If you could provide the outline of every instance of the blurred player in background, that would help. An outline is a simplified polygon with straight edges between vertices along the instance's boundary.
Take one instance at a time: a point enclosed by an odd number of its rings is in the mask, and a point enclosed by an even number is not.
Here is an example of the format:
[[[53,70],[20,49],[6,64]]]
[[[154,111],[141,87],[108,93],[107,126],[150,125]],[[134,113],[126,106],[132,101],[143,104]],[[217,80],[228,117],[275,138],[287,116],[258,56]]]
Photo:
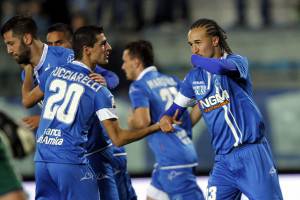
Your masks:
[[[25,194],[22,188],[22,185],[20,181],[17,177],[9,160],[5,147],[1,138],[0,139],[0,200],[25,200],[27,199]]]
[[[197,166],[197,155],[190,137],[192,130],[192,123],[187,111],[183,115],[184,124],[180,126],[175,126],[175,134],[165,134],[159,131],[147,137],[147,141],[155,157],[156,164],[152,174],[152,180],[147,195],[147,199],[151,200],[178,199],[204,199],[202,192],[196,182],[196,177],[193,173],[193,167]],[[180,82],[178,78],[162,74],[158,72],[156,67],[153,66],[154,58],[152,46],[148,41],[141,40],[127,44],[123,53],[123,63],[122,67],[128,80],[134,81],[130,86],[129,92],[133,113],[128,119],[128,126],[132,129],[139,129],[147,127],[158,122],[161,113],[171,105],[174,97],[177,93],[180,86]]]
[[[191,61],[194,67],[186,76],[183,82],[182,86],[171,107],[166,111],[164,116],[160,119],[160,125],[163,131],[167,132],[173,130],[172,123],[177,121],[181,114],[190,103],[196,99],[199,105],[204,119],[209,130],[212,135],[212,144],[215,150],[215,163],[208,182],[208,199],[225,200],[231,200],[243,193],[250,199],[261,200],[275,200],[283,199],[278,179],[277,171],[273,160],[268,142],[264,135],[265,127],[261,113],[253,100],[252,84],[248,68],[248,62],[246,58],[232,52],[226,41],[226,36],[223,30],[215,21],[208,19],[198,19],[191,27],[188,33],[188,42],[191,47],[192,54]],[[180,114],[174,119],[175,112]]]

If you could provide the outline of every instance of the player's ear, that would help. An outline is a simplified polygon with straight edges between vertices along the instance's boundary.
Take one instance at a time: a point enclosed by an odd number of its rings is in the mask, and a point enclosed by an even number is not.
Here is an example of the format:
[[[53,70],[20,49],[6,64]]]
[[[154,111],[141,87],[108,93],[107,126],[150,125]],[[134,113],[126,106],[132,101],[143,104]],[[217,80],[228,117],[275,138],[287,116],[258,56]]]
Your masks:
[[[27,45],[31,45],[33,41],[33,38],[31,34],[27,33],[25,33],[22,38],[24,43]]]
[[[218,36],[214,36],[213,35],[212,40],[213,47],[217,47],[219,44],[219,37]]]
[[[136,58],[134,58],[134,63],[137,68],[141,63],[140,59]]]
[[[85,45],[81,48],[84,49],[82,51],[83,55],[90,55],[91,51],[91,48]]]

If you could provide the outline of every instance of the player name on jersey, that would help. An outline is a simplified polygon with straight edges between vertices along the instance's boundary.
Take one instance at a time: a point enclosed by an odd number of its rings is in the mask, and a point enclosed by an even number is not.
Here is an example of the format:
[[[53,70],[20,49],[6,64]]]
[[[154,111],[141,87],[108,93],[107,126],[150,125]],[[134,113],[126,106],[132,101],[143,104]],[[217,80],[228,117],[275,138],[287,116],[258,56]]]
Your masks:
[[[75,72],[62,67],[56,67],[56,68],[53,72],[53,76],[56,77],[64,79],[81,83],[89,87],[95,91],[97,92],[102,86],[102,85],[96,82],[89,78],[90,77],[86,75],[79,72]]]
[[[160,87],[174,86],[178,85],[177,84],[173,78],[171,77],[161,77],[157,78],[150,80],[147,81],[148,86],[152,89]]]

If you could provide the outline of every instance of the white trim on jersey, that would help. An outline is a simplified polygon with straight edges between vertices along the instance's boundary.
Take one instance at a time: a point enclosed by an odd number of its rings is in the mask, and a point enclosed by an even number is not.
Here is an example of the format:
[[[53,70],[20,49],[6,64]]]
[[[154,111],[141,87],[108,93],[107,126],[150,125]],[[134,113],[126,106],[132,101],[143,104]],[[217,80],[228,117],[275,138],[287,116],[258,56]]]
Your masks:
[[[116,109],[114,108],[105,108],[98,110],[96,113],[100,121],[103,121],[107,119],[118,119],[118,116],[116,114]]]
[[[43,46],[44,44],[42,55],[39,62],[34,68],[34,72],[38,71],[44,63],[45,60],[47,55],[48,49],[48,45],[44,43]]]
[[[211,86],[211,73],[207,72],[208,85],[207,86],[207,91],[209,91]]]
[[[161,166],[163,167],[158,166],[158,167],[160,170],[164,170],[177,169],[190,168],[198,166],[198,163],[193,163],[191,164],[180,165],[166,166]]]
[[[157,68],[154,66],[150,66],[146,68],[145,68],[139,75],[136,80],[140,80],[146,73],[153,71],[157,71]]]
[[[231,131],[233,134],[235,140],[234,147],[238,146],[241,141],[241,140],[238,135],[238,131],[242,137],[242,134],[237,124],[235,119],[227,105],[225,105],[221,107],[224,109],[224,118]],[[232,122],[231,121],[228,115],[229,112],[237,128],[237,131],[236,129]],[[220,94],[220,88],[219,88],[216,86],[215,85],[216,90],[216,94]]]
[[[194,99],[192,99],[185,96],[179,92],[178,93],[175,98],[174,101],[174,103],[180,106],[185,108],[186,107],[191,107],[193,106],[198,102]]]
[[[101,152],[109,147],[113,146],[112,145],[112,143],[109,143],[108,145],[104,147],[89,153],[84,154],[84,156],[89,156],[94,154],[98,152]]]
[[[90,71],[91,72],[92,72],[91,68],[86,65],[83,63],[79,61],[75,60],[73,61],[72,62],[72,63],[86,69]]]
[[[234,147],[235,145],[235,147],[238,146],[239,142],[239,138],[236,130],[234,126],[230,120],[228,116],[228,109],[226,105],[224,105],[223,108],[225,112],[224,111],[224,116],[225,120],[227,123],[232,132],[235,139]]]
[[[169,200],[168,194],[167,193],[163,191],[158,189],[152,185],[151,186],[151,183],[147,189],[147,196],[153,199],[165,200]]]
[[[127,156],[127,153],[125,152],[123,153],[115,153],[112,155],[116,157],[123,156]]]
[[[39,85],[40,83],[38,71],[42,66],[43,65],[47,55],[48,49],[48,45],[46,44],[44,44],[42,55],[39,62],[34,68],[34,73],[35,77],[38,82]]]

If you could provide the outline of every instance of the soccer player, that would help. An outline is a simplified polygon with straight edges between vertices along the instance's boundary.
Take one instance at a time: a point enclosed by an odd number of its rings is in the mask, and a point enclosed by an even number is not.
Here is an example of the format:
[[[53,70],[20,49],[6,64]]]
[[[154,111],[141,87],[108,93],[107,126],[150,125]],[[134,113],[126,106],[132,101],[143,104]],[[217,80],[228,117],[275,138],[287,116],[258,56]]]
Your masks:
[[[164,116],[160,119],[160,125],[163,131],[168,132],[173,130],[172,123],[177,121],[181,114],[191,101],[197,100],[207,126],[212,136],[212,144],[216,154],[215,159],[215,163],[208,182],[208,199],[215,200],[232,200],[242,192],[250,199],[259,200],[274,200],[283,199],[278,179],[277,171],[273,160],[268,142],[264,135],[265,127],[262,116],[253,99],[252,84],[248,68],[248,60],[244,57],[233,53],[226,41],[226,36],[224,31],[215,21],[208,19],[198,19],[191,27],[188,33],[188,42],[191,47],[192,54],[191,61],[194,67],[186,76],[183,82],[182,86],[171,107],[166,111]],[[178,116],[172,117],[176,111]]]
[[[197,156],[192,142],[190,138],[192,126],[191,120],[188,112],[185,112],[183,117],[184,121],[184,125],[176,126],[173,134],[168,134],[158,131],[147,137],[147,142],[155,157],[156,164],[152,174],[152,179],[150,187],[148,188],[147,199],[151,200],[176,199],[204,199],[202,192],[196,182],[196,177],[193,173],[193,167],[197,166]],[[127,79],[134,82],[130,85],[129,94],[133,110],[133,114],[128,119],[128,124],[130,128],[136,130],[147,127],[158,122],[161,113],[171,105],[174,97],[177,93],[180,86],[180,82],[177,78],[160,73],[154,65],[153,67],[154,58],[152,46],[148,41],[142,40],[128,43],[123,52],[123,63],[122,68],[126,75]]]
[[[90,144],[87,149],[88,153],[86,154],[95,172],[98,176],[98,183],[101,199],[114,200],[112,199],[131,200],[136,199],[136,195],[131,183],[131,179],[127,171],[127,155],[124,147],[116,147],[111,141],[106,132],[99,123],[93,123],[92,128],[88,131],[94,136],[91,136],[88,143]],[[73,33],[71,28],[67,25],[62,23],[56,23],[48,28],[47,39],[47,44],[50,46],[61,46],[67,48],[72,48],[72,37]],[[116,74],[97,65],[96,72],[98,73],[89,73],[90,78],[105,85],[110,89],[113,89],[118,86],[119,80]],[[117,192],[115,192],[115,187],[117,187]],[[99,134],[101,132],[104,134]]]
[[[107,41],[102,28],[91,26],[79,28],[74,35],[74,45],[75,61],[67,65],[55,68],[48,77],[41,77],[40,84],[37,89],[41,88],[45,94],[41,121],[37,134],[37,149],[35,158],[36,164],[36,175],[38,180],[44,183],[38,182],[40,187],[36,189],[40,197],[57,198],[57,194],[62,196],[62,199],[94,199],[98,198],[94,186],[96,185],[89,184],[96,178],[92,173],[87,171],[87,159],[84,155],[87,138],[87,133],[96,114],[102,123],[113,142],[118,146],[124,145],[146,136],[152,132],[159,129],[157,124],[139,131],[130,131],[124,130],[119,127],[118,121],[115,111],[113,96],[107,88],[89,78],[90,71],[94,69],[97,64],[107,64],[111,48]],[[48,188],[51,181],[55,183],[52,188]],[[43,176],[43,180],[39,179]]]
[[[25,200],[26,196],[24,192],[23,193],[22,185],[20,181],[17,177],[10,162],[6,152],[5,147],[0,137],[0,200]]]

